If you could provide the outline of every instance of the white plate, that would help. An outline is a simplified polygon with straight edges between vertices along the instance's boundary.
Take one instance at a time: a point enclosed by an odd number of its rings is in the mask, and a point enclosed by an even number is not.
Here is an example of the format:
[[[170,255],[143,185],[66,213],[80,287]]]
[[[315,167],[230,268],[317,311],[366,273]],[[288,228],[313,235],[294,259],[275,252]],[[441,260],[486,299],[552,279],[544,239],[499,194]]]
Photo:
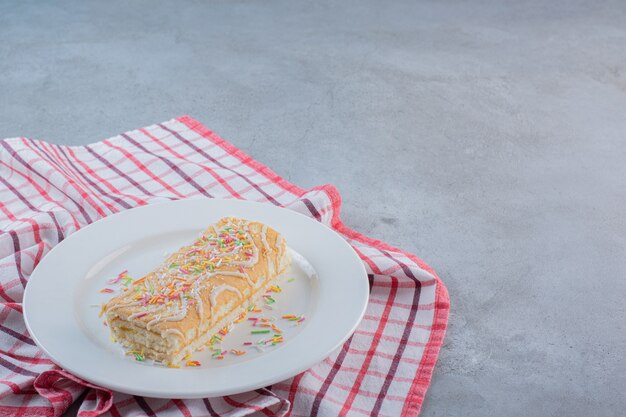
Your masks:
[[[238,200],[192,199],[149,205],[115,214],[83,228],[56,246],[39,264],[29,279],[24,296],[24,316],[28,330],[39,347],[57,364],[81,378],[104,387],[135,395],[166,398],[195,398],[228,395],[263,387],[294,376],[327,357],[353,333],[364,314],[368,298],[368,284],[364,266],[352,248],[331,229],[299,213],[269,205]],[[284,235],[295,261],[292,271],[284,275],[280,293],[274,295],[274,310],[264,310],[263,316],[273,315],[279,319],[275,322],[284,332],[284,342],[263,351],[242,346],[243,341],[257,341],[268,335],[251,335],[252,321],[241,322],[223,339],[222,348],[248,350],[247,354],[238,357],[228,352],[223,360],[213,359],[209,351],[196,353],[193,358],[201,362],[203,366],[174,369],[135,360],[109,338],[109,331],[98,316],[100,303],[110,298],[111,294],[102,294],[98,290],[109,286],[106,281],[127,268],[131,277],[138,278],[148,272],[162,260],[165,252],[170,252],[195,238],[199,232],[223,216],[237,216],[266,223]],[[304,315],[306,319],[298,325],[280,318],[284,314]]]

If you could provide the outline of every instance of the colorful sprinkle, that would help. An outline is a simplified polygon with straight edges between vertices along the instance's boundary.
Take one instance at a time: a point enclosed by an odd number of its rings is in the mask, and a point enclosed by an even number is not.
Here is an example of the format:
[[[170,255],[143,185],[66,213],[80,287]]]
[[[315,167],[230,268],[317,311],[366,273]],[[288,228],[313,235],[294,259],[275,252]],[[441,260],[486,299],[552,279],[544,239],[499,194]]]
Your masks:
[[[167,364],[167,367],[170,368],[180,368],[180,366],[173,364]]]
[[[104,288],[99,291],[101,293],[112,293],[115,291],[109,288]]]
[[[235,349],[231,349],[231,353],[235,354],[236,356],[240,356],[246,354],[246,351],[239,350]]]
[[[221,329],[220,328],[219,334],[223,336],[227,335],[232,329],[233,325],[231,324],[227,326]]]
[[[128,273],[128,270],[124,270],[115,278],[111,279],[106,282],[109,284],[115,284],[121,281],[124,276]]]
[[[185,366],[190,367],[196,367],[201,366],[201,363],[199,361],[195,360],[190,360],[185,363]]]
[[[295,280],[295,278],[291,278],[286,282],[294,282]]]
[[[266,334],[272,332],[269,330],[255,330],[251,331],[251,334]]]
[[[303,316],[287,315],[283,315],[282,318],[290,321],[294,321],[298,324],[302,323],[305,319],[305,317]]]
[[[239,323],[245,320],[247,313],[246,312],[242,312],[239,316],[234,322],[235,323]]]

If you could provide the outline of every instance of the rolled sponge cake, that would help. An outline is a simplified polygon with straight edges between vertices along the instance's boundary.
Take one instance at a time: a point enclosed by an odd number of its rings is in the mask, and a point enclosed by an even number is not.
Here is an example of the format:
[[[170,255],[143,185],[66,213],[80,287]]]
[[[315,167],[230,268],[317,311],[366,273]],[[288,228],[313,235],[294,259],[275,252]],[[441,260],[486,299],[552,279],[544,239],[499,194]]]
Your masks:
[[[131,351],[142,352],[145,357],[169,364],[174,364],[195,351],[204,349],[214,334],[237,319],[251,303],[257,302],[265,292],[289,266],[290,260],[283,237],[273,229],[261,223],[233,217],[227,217],[208,227],[196,241],[179,249],[148,274],[132,282],[121,293],[104,304],[102,309],[114,339]]]

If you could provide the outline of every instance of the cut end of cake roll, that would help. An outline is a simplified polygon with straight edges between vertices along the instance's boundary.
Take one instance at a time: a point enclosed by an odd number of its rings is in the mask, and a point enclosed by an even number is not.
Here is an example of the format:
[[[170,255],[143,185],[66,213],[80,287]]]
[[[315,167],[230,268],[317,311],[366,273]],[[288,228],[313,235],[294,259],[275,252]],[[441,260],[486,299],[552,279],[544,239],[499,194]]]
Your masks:
[[[290,262],[285,241],[279,233],[264,224],[227,216],[204,231],[196,241],[179,249],[147,275],[131,283],[120,293],[102,307],[113,338],[131,352],[168,364],[175,364],[195,351],[203,350],[220,330],[228,326],[247,310],[249,305],[260,300],[268,288],[276,284],[278,277],[289,268]]]

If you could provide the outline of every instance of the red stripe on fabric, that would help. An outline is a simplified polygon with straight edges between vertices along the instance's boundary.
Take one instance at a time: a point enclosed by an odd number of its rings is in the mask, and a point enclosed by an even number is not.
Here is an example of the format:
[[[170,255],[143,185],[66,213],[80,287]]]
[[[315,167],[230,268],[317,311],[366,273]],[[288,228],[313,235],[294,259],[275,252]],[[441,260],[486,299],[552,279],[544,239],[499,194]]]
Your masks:
[[[144,205],[148,202],[132,194],[125,194],[120,192],[113,184],[97,174],[95,170],[90,167],[83,161],[77,157],[71,147],[67,147],[66,149],[73,159],[84,168],[86,172],[94,177],[102,184],[109,189],[111,193],[117,194],[122,196],[131,199],[136,203],[140,205]],[[115,198],[113,194],[103,193],[106,195],[111,195],[112,198]],[[120,199],[120,205],[122,205],[123,200]],[[128,206],[129,208],[132,206]]]
[[[50,360],[45,358],[36,358],[20,355],[2,350],[0,350],[0,354],[3,354],[21,362],[24,362],[36,365],[43,364],[47,364],[51,365],[55,364]]]
[[[23,314],[23,309],[21,304],[16,302],[10,302],[6,303],[2,303],[2,308],[9,308],[21,314],[22,312]]]
[[[409,346],[418,347],[423,347],[427,344],[424,343],[411,341],[409,340],[405,340],[401,337],[396,337],[389,335],[383,334],[379,335],[376,333],[357,329],[354,333],[363,336],[371,337],[399,344],[405,344]]]
[[[0,208],[5,214],[10,221],[15,221],[16,219],[12,212],[7,209],[1,201],[0,204]],[[0,231],[0,234],[5,232]]]
[[[73,397],[72,393],[69,391],[60,387],[58,384],[54,386],[55,391],[54,393],[46,396],[46,398],[56,408],[60,407],[65,408],[72,403]]]
[[[34,236],[35,243],[36,243],[38,248],[35,257],[33,265],[34,268],[38,264],[43,254],[43,249],[44,249],[40,234],[40,228],[39,224],[32,219],[29,219],[29,224],[30,222]]]
[[[109,414],[110,412],[113,417],[122,417],[122,413],[121,415],[120,412],[117,408],[114,402],[112,405],[111,403],[111,408],[109,408]]]
[[[143,193],[150,196],[155,196],[151,193],[140,184],[131,177],[123,172],[119,169],[112,163],[95,151],[88,145],[83,149],[85,149],[107,168],[113,171],[118,174],[120,178],[124,178],[128,183],[132,185]]]
[[[369,266],[371,271],[376,275],[383,275],[378,267],[378,266],[359,250],[356,246],[352,245],[351,245],[353,249],[357,254],[360,258],[363,261]]]
[[[226,403],[232,406],[240,408],[245,408],[253,410],[258,412],[262,410],[264,408],[250,403],[256,400],[259,396],[256,397],[252,399],[248,400],[248,403],[242,403],[235,400],[230,396],[224,396],[223,399]]]
[[[216,179],[218,183],[224,187],[230,194],[239,199],[243,199],[242,195],[236,191],[230,186],[225,178],[223,178],[210,168],[204,165],[199,165],[199,167]],[[183,156],[176,152],[170,147],[166,144],[154,136],[149,133],[144,129],[140,129],[140,131],[157,144],[178,158],[185,159]]]
[[[282,401],[276,397],[273,393],[266,388],[256,389],[255,391],[260,394],[264,396],[273,398],[279,401]],[[269,417],[276,417],[276,413],[270,410],[266,407],[264,407],[264,408],[260,410],[263,414]]]
[[[122,417],[122,416],[115,403],[112,403],[110,408],[109,411],[113,417]]]
[[[155,136],[149,133],[145,128],[142,128],[138,130],[158,145],[165,149],[170,153],[176,157],[184,160],[189,161],[190,160],[177,152],[172,148]],[[181,145],[184,143],[180,142],[178,143]]]
[[[0,181],[15,195],[17,199],[32,211],[47,214],[52,217],[51,212],[46,212],[39,209],[31,204],[30,200],[21,193],[13,186],[4,179],[5,178],[0,177]],[[42,188],[29,176],[19,171],[12,171],[22,176],[37,190],[39,194],[49,202],[58,205],[58,203]],[[71,212],[68,212],[74,221],[76,229],[80,229],[80,224]],[[11,215],[14,221],[17,220],[14,215]],[[0,164],[7,166],[2,160]],[[27,221],[27,219],[19,219],[23,221]],[[4,208],[4,204],[0,203]]]
[[[362,388],[358,390],[358,395],[362,395],[368,398],[377,398],[380,392],[375,392],[367,390]],[[353,387],[348,385],[342,384],[338,381],[333,382],[333,386],[347,392],[351,391]],[[308,374],[322,383],[324,381],[324,377],[320,375],[316,372],[314,368],[308,369]],[[395,401],[400,401],[404,402],[405,397],[397,396],[389,396],[389,395],[385,398]],[[368,375],[370,374],[368,370]]]
[[[393,286],[390,289],[388,299],[383,313],[374,337],[367,352],[368,352],[361,367],[361,370],[355,379],[353,387],[348,396],[339,414],[339,417],[344,417],[349,410],[359,390],[364,377],[366,374],[372,359],[376,353],[376,350],[381,336],[386,325],[386,321],[390,314],[393,307],[398,288]],[[392,283],[398,281],[392,277]]]
[[[325,398],[328,391],[344,361],[347,355],[351,350],[351,345],[353,338],[352,334],[349,339],[343,345],[326,379],[322,385],[313,402],[311,412],[311,417],[317,417],[320,410],[321,401]]]
[[[7,289],[4,284],[0,284],[0,296],[10,303],[10,304],[15,303],[15,300],[7,294],[5,290]]]
[[[59,146],[58,151],[63,154],[63,157],[72,168],[73,172],[85,180],[95,191],[93,194],[113,213],[117,212],[121,209],[119,207],[126,209],[133,207],[121,199],[108,193],[95,182],[86,175],[75,165],[70,156],[69,156],[71,148],[67,147],[68,152],[63,151],[65,147]],[[106,197],[109,201],[105,201],[103,197]]]
[[[312,397],[316,395],[318,391],[305,387],[307,386],[303,386],[298,389],[301,393]],[[350,410],[350,412],[354,412],[368,416],[370,415],[370,410],[367,410],[353,406]],[[341,406],[344,403],[330,396],[324,398],[334,404]],[[277,384],[274,386],[278,389],[286,390],[288,388],[285,384]],[[378,417],[397,417],[386,415],[381,413]],[[301,417],[301,415],[293,413],[290,417]],[[325,414],[324,417],[325,417],[332,414]],[[303,417],[310,417],[310,415],[302,416]]]
[[[184,142],[198,152],[203,156],[208,159],[221,168],[227,170],[236,174],[243,180],[252,186],[261,194],[266,197],[268,201],[280,207],[280,203],[276,200],[271,195],[267,193],[261,188],[250,180],[249,178],[226,166],[196,146],[174,130],[170,129],[162,124],[158,124],[161,128],[171,133],[180,140]]]
[[[252,168],[279,186],[297,196],[302,196],[306,191],[288,182],[267,167],[256,161],[248,155],[233,145],[212,132],[203,125],[190,117],[185,115],[175,119],[189,128],[222,148],[229,154],[240,160],[240,162]]]
[[[418,306],[418,310],[432,310],[436,308],[436,303],[432,303],[426,304],[422,304]],[[396,303],[395,306],[398,307],[405,309],[412,309],[413,307],[412,305],[403,303]],[[380,300],[372,298],[370,298],[369,302],[372,303],[382,305],[386,304],[385,300]]]
[[[15,417],[21,417],[26,415],[29,410],[28,409],[27,404],[30,402],[34,395],[33,393],[29,393],[23,396],[20,410]]]
[[[207,197],[212,197],[212,195],[207,192],[205,187],[202,186],[195,181],[191,177],[175,164],[168,159],[150,151],[138,142],[129,136],[130,135],[123,134],[121,136],[136,147],[142,151],[148,154],[153,155],[159,160],[168,166],[171,170],[173,172],[179,176],[199,192]],[[169,187],[173,189],[175,187]],[[146,168],[147,170],[147,163]]]
[[[31,141],[32,145],[37,147],[43,151],[47,149],[55,154],[58,164],[64,166],[68,177],[75,179],[77,183],[80,183],[81,189],[89,190],[88,195],[96,198],[112,212],[118,211],[111,204],[103,200],[99,194],[91,192],[89,186],[78,177],[83,175],[80,173],[62,150],[62,146],[54,146],[45,142],[35,141]],[[92,200],[96,207],[101,208],[100,204]],[[104,212],[102,209],[99,215],[105,216]]]
[[[13,382],[9,380],[5,379],[0,379],[0,383],[8,386],[14,394],[20,394],[22,391],[21,387]]]
[[[430,325],[425,325],[414,323],[412,326],[413,328],[427,330],[431,330],[432,326]],[[390,324],[405,325],[406,321],[402,320],[398,320],[389,318],[387,321]],[[373,321],[379,321],[379,317],[366,314],[363,318],[364,320]]]
[[[103,415],[105,413],[110,411],[112,416],[115,417],[114,411],[117,412],[117,409],[114,408],[113,397],[112,393],[101,389],[90,384],[87,385],[91,388],[88,392],[85,398],[96,402],[96,406],[93,410],[86,412],[80,413],[80,417],[83,417],[83,413],[88,417],[90,416],[95,417]]]
[[[38,374],[34,372],[28,370],[24,368],[11,363],[3,358],[1,356],[0,359],[0,365],[13,372],[26,376],[34,377],[38,376]],[[7,328],[1,329],[6,332]]]
[[[173,402],[178,408],[185,417],[193,417],[192,413],[189,410],[185,405],[180,399],[172,399]]]
[[[288,400],[290,404],[294,404],[296,393],[297,395],[297,389],[299,385],[301,380],[305,374],[306,373],[300,373],[293,378],[288,390]],[[290,417],[293,407],[291,407],[289,411],[287,413],[285,417]]]
[[[90,206],[95,209],[98,214],[102,217],[106,216],[106,214],[101,208],[91,197],[72,177],[67,170],[65,174],[60,170],[56,171],[63,175],[67,181]],[[88,214],[86,210],[72,198],[69,194],[65,193],[71,201],[75,203],[89,224],[94,220]],[[24,145],[43,158],[42,154],[36,149],[34,143],[22,138],[22,142]],[[30,172],[36,173],[54,187],[58,189],[51,181],[43,176],[38,172],[32,169]],[[63,159],[57,155],[58,160],[55,161],[57,166],[61,167],[60,162],[59,161]],[[52,161],[53,159],[48,154],[48,159]],[[28,168],[28,164],[24,163],[24,166]],[[47,154],[47,152],[41,149],[43,153]]]
[[[373,286],[379,288],[388,288],[392,285],[389,282],[378,279],[379,280],[375,280]],[[431,279],[432,280],[420,281],[420,285],[422,288],[425,287],[432,286],[437,284],[437,280]],[[399,283],[399,288],[411,288],[411,289],[415,288],[415,282],[411,281],[407,282],[403,282]],[[390,274],[388,274],[381,274],[386,276]]]
[[[113,144],[107,140],[101,141],[111,148],[115,149],[124,155],[128,159],[136,165],[142,172],[146,174],[155,181],[160,184],[168,191],[175,195],[179,198],[184,198],[184,196],[169,185],[156,175],[152,171],[136,158],[132,154],[121,147],[117,146]]]
[[[446,288],[442,285],[438,285],[436,290],[435,305],[439,307],[435,310],[433,322],[433,329],[424,352],[414,381],[412,385],[402,411],[401,417],[418,417],[423,400],[432,377],[432,373],[444,338],[447,326],[449,306],[449,299]]]
[[[36,406],[30,406],[23,411],[27,414],[23,414],[23,417],[54,417],[54,413],[50,407]],[[4,406],[0,405],[0,412],[5,413],[0,415],[12,416],[16,416],[18,412],[23,407]]]
[[[407,275],[413,278],[416,284],[416,287],[413,294],[413,299],[412,303],[413,307],[410,311],[400,340],[398,341],[399,345],[395,353],[387,375],[384,381],[376,402],[372,411],[372,416],[376,416],[380,411],[383,401],[388,395],[389,389],[394,378],[403,355],[406,348],[410,343],[413,346],[423,346],[422,343],[409,341],[412,331],[412,325],[415,321],[416,316],[420,306],[421,287],[420,282],[413,274],[406,264],[394,259],[400,265]]]
[[[30,176],[18,171],[11,167],[12,172],[15,172],[25,177],[30,184],[46,199],[50,202],[57,204],[54,199],[33,180]],[[27,198],[26,198],[7,182],[0,177],[0,180],[7,185],[22,202],[33,211],[38,212],[43,212],[32,205]],[[54,188],[70,199],[79,209],[86,220],[88,216],[77,203],[68,196],[64,191],[53,185],[44,177],[42,177]],[[76,229],[80,229],[80,224],[71,212],[70,212],[75,224]],[[4,145],[6,149],[10,149],[2,140],[0,143]],[[35,171],[32,171],[39,175],[41,178],[41,175]],[[11,149],[12,153],[16,152]]]
[[[368,375],[383,378],[387,377],[385,373],[371,369],[368,371]],[[357,373],[360,371],[360,368],[349,367],[344,365],[341,369],[346,372]],[[413,382],[414,378],[396,376],[395,378],[400,382]],[[331,366],[333,362],[328,357],[324,362]]]
[[[350,348],[349,353],[363,356],[367,356],[369,353],[369,351],[356,348]],[[393,360],[395,355],[384,353],[386,352],[377,351],[375,356],[385,359]],[[421,359],[417,359],[409,357],[405,357],[400,360],[407,363],[419,365]]]

